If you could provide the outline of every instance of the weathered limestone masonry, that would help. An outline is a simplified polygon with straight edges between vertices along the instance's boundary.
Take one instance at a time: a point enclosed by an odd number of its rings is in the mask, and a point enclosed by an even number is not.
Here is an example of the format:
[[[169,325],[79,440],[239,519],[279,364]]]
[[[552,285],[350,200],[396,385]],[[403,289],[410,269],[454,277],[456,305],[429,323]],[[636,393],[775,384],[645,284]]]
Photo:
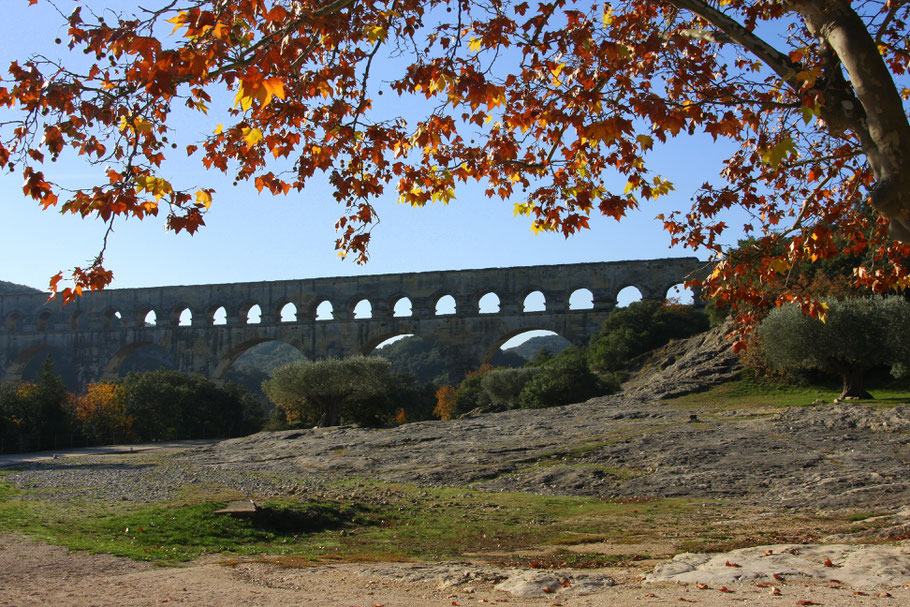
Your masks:
[[[668,289],[705,270],[705,263],[691,257],[649,260],[378,275],[265,282],[107,290],[87,294],[65,307],[40,294],[0,296],[0,378],[17,379],[32,360],[51,351],[66,356],[72,363],[81,384],[116,375],[129,354],[152,344],[170,352],[180,369],[220,380],[240,354],[258,343],[278,339],[299,349],[307,358],[368,353],[388,338],[407,333],[457,346],[478,363],[491,356],[506,340],[527,330],[551,330],[577,344],[586,344],[615,305],[618,291],[635,285],[646,299],[664,299]],[[593,307],[570,310],[569,297],[582,288],[593,294]],[[545,311],[524,312],[522,306],[527,295],[539,290],[545,298]],[[499,312],[480,314],[477,302],[492,292],[500,301]],[[455,299],[455,314],[436,314],[438,300],[448,295]],[[354,318],[354,308],[365,299],[371,306],[370,318]],[[324,309],[327,301],[332,306],[332,320],[317,320],[317,307]],[[247,313],[257,305],[261,308],[260,322],[249,322]],[[216,325],[219,309],[223,308],[227,321]],[[179,323],[188,309],[192,320],[188,325]],[[154,311],[155,324],[148,322]],[[296,312],[289,320],[289,309]]]

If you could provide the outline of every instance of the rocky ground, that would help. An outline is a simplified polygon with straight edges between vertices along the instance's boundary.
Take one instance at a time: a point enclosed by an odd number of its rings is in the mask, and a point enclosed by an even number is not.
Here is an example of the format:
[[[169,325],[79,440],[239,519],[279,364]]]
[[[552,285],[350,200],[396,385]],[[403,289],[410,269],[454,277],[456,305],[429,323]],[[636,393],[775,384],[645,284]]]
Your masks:
[[[249,604],[388,605],[442,605],[505,601],[515,605],[602,605],[606,599],[621,604],[731,604],[735,600],[757,605],[827,604],[832,605],[910,604],[910,406],[872,408],[850,402],[803,407],[734,410],[673,405],[667,398],[726,381],[736,370],[736,361],[718,334],[708,334],[686,344],[676,344],[646,365],[621,394],[560,408],[499,413],[443,422],[419,422],[388,430],[341,427],[267,433],[190,448],[162,466],[83,466],[66,458],[18,466],[6,479],[21,487],[44,489],[61,499],[89,490],[97,499],[163,500],[185,484],[225,483],[253,495],[305,493],[334,478],[356,477],[491,490],[636,499],[666,497],[730,500],[753,511],[878,512],[884,522],[860,533],[825,538],[825,546],[763,546],[717,556],[685,555],[646,567],[602,572],[494,572],[466,564],[362,564],[289,571],[269,564],[198,563],[187,569],[160,571],[106,557],[77,555],[11,536],[0,537],[0,587],[15,594],[0,592],[0,605],[92,604],[173,602],[220,605],[242,593]],[[24,563],[36,574],[24,581],[11,573]],[[92,574],[67,578],[86,558]],[[283,480],[270,480],[260,472],[278,472]],[[92,602],[91,595],[103,589],[107,598]]]

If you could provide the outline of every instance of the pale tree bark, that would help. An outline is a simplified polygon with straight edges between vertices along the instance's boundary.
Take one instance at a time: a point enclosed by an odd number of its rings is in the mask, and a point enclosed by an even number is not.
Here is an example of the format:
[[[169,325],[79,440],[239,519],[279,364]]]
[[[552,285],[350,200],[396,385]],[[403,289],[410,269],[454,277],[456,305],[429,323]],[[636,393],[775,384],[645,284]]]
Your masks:
[[[824,78],[819,80],[826,102],[821,111],[829,130],[836,135],[849,131],[858,138],[876,182],[870,198],[871,205],[880,213],[891,220],[890,232],[897,240],[910,241],[910,127],[899,92],[871,34],[848,0],[786,0],[787,5],[804,21],[810,33],[817,38],[826,64]],[[760,59],[786,83],[797,88],[798,84],[793,79],[798,67],[785,55],[729,17],[703,0],[666,0],[669,4],[692,12],[710,23],[732,41]]]

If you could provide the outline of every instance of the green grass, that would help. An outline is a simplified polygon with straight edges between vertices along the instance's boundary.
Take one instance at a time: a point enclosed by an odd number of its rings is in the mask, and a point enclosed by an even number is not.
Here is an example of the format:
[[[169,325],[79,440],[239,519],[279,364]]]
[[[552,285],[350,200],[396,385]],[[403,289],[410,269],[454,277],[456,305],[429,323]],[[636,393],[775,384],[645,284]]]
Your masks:
[[[333,483],[311,500],[285,499],[263,503],[264,508],[252,519],[239,519],[213,514],[225,503],[196,493],[194,503],[163,503],[142,506],[120,503],[55,502],[36,499],[37,494],[17,490],[0,481],[0,531],[15,531],[70,548],[110,554],[167,565],[179,564],[207,554],[219,554],[229,558],[267,558],[286,566],[339,561],[440,560],[481,558],[500,563],[538,563],[540,567],[561,566],[590,567],[632,562],[646,556],[632,552],[619,555],[577,554],[564,547],[602,541],[617,545],[649,544],[648,555],[667,557],[682,549],[711,549],[821,537],[850,527],[849,515],[823,519],[786,514],[769,530],[766,525],[717,528],[716,521],[732,516],[748,518],[751,510],[720,502],[644,498],[613,501],[591,498],[545,496],[522,493],[493,493],[464,488],[421,488],[413,486],[358,480]]]
[[[687,395],[666,401],[670,405],[684,409],[714,410],[719,411],[753,409],[760,412],[776,408],[810,406],[819,401],[830,405],[841,393],[840,387],[831,386],[793,386],[781,382],[759,381],[749,378],[741,378],[713,388],[707,391]],[[910,390],[903,387],[869,388],[875,399],[850,402],[864,405],[884,407],[910,403]]]

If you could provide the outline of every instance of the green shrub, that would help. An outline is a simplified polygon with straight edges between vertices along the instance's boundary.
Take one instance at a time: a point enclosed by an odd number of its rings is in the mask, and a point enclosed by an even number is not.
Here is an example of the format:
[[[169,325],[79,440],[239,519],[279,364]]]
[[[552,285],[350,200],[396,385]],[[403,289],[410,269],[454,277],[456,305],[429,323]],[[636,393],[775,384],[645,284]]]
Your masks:
[[[128,374],[121,382],[127,393],[127,413],[133,420],[133,430],[139,440],[158,440],[212,438],[239,436],[257,431],[262,427],[263,417],[261,406],[242,389],[233,385],[220,386],[201,376],[183,373],[178,370],[162,370]]]
[[[42,369],[34,382],[8,382],[0,386],[0,437],[3,441],[4,450],[30,450],[51,449],[71,431],[73,422],[69,404],[71,399],[62,379],[54,373],[52,360],[48,357],[42,365]]]
[[[591,367],[599,372],[610,372],[624,369],[631,359],[666,344],[673,339],[685,338],[709,329],[709,320],[704,312],[691,306],[669,305],[659,301],[644,300],[630,304],[628,307],[615,309],[604,323],[598,335],[592,338],[589,352]]]
[[[519,406],[519,397],[526,384],[539,370],[533,367],[524,368],[515,368],[495,369],[484,375],[480,376],[480,386],[493,406],[502,409],[511,409]]]
[[[570,347],[539,366],[536,373],[525,385],[519,397],[521,408],[541,408],[582,402],[592,397],[616,392],[619,388],[618,382],[610,377],[600,377],[590,370],[586,351],[575,347]]]
[[[263,389],[267,396],[283,410],[290,422],[309,425],[330,426],[342,423],[357,423],[365,425],[380,425],[387,423],[396,406],[391,396],[396,388],[396,383],[388,361],[383,358],[356,356],[344,359],[331,358],[311,361],[307,360],[292,362],[273,371],[271,378],[263,383]]]

